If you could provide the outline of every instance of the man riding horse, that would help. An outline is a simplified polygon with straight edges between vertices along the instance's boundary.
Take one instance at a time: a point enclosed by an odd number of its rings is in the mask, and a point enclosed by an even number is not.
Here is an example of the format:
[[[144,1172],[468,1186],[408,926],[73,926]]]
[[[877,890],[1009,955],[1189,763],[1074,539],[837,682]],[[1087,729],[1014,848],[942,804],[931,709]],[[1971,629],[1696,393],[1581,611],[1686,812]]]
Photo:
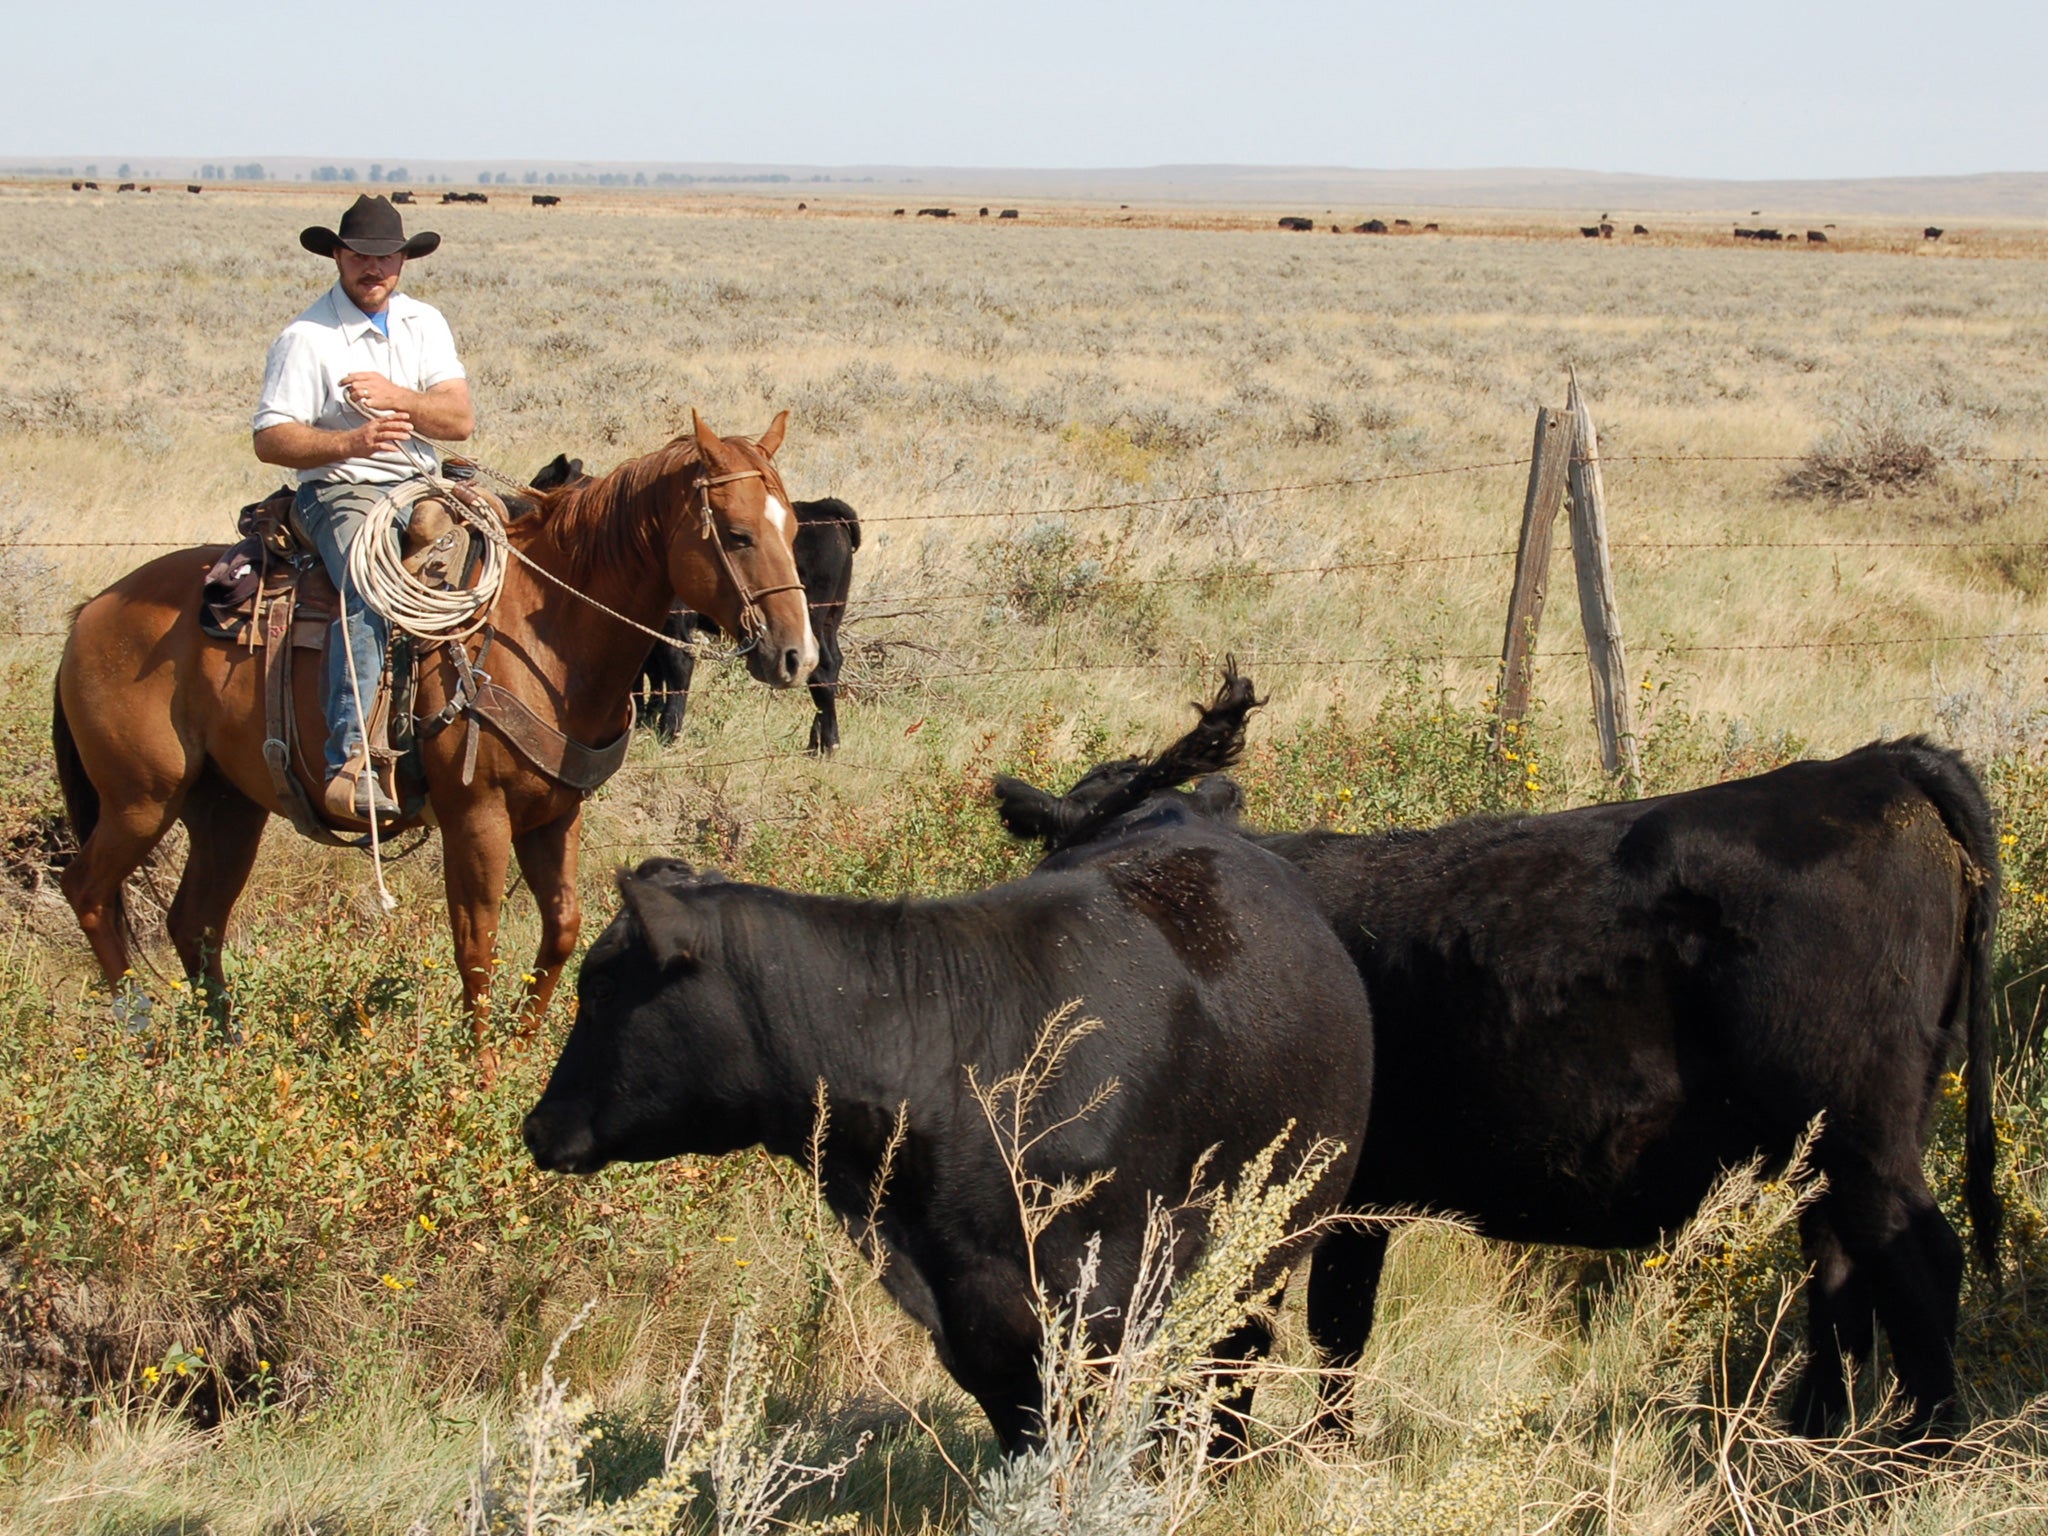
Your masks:
[[[368,516],[395,485],[438,470],[438,456],[422,438],[461,442],[470,436],[475,422],[466,377],[448,325],[438,310],[397,291],[405,262],[436,250],[440,236],[428,231],[406,238],[399,213],[386,198],[364,195],[345,212],[336,231],[317,226],[303,230],[299,241],[309,252],[334,258],[337,283],[281,331],[269,350],[261,398],[252,423],[255,456],[262,462],[297,471],[296,521],[317,550],[343,600],[325,647],[325,707],[327,720],[325,809],[331,817],[363,823],[395,817],[400,810],[369,769],[363,707],[374,698],[384,664],[388,625],[358,594],[348,570],[349,550]]]

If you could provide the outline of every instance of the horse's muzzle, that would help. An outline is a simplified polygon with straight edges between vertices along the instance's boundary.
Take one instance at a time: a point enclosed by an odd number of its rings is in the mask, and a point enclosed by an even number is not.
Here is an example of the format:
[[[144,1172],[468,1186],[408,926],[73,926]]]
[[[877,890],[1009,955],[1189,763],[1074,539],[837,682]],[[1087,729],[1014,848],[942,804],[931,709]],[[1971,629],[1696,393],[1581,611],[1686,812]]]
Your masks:
[[[776,688],[791,687],[806,680],[818,665],[818,652],[815,639],[807,624],[798,644],[778,644],[775,635],[764,635],[759,643],[745,654],[749,670],[756,680]]]

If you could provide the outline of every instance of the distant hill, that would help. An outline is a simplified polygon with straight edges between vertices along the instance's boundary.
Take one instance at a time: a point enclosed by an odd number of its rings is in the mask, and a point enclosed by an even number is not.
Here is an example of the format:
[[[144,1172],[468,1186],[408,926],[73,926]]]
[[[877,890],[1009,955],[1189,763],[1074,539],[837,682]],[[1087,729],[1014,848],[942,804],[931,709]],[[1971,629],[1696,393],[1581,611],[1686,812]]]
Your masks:
[[[786,165],[722,163],[469,160],[408,160],[403,166],[336,157],[257,156],[230,169],[271,181],[337,181],[366,191],[373,184],[613,185],[740,190],[824,188],[883,196],[915,187],[933,195],[1243,206],[1282,206],[1343,212],[1413,208],[1566,209],[1598,211],[1799,216],[1833,214],[1907,218],[2048,219],[2048,172],[1817,180],[1720,180],[1564,169],[1381,170],[1303,166],[1177,165],[1105,169],[1067,169]],[[44,156],[0,158],[0,176],[110,176],[129,163],[138,177],[229,180],[230,166],[169,155]]]

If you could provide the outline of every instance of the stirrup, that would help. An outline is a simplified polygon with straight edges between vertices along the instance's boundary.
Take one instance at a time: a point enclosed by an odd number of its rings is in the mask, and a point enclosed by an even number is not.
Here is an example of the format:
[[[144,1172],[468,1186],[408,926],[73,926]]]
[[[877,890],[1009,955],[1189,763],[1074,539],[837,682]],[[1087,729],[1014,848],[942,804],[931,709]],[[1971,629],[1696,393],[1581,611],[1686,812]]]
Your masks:
[[[340,769],[328,779],[323,799],[323,809],[332,820],[368,827],[373,812],[380,826],[398,820],[402,814],[402,807],[388,795],[374,773],[364,771],[359,757],[355,762]]]

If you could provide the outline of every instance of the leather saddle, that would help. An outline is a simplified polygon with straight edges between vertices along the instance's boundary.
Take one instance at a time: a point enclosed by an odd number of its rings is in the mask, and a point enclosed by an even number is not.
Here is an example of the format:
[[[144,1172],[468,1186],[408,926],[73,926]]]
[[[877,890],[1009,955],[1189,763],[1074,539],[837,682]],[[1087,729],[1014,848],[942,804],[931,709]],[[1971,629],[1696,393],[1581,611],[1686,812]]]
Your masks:
[[[207,635],[257,652],[265,714],[264,754],[280,801],[300,832],[319,841],[354,846],[362,823],[336,823],[324,812],[318,749],[324,734],[325,699],[319,697],[325,678],[324,652],[339,605],[334,584],[293,514],[295,491],[288,485],[239,511],[240,537],[208,570],[202,594],[201,623]],[[434,648],[394,629],[376,699],[366,711],[372,766],[402,809],[402,823],[412,823],[425,811],[424,777],[418,763],[419,737],[414,712],[419,665]],[[428,585],[469,585],[482,555],[478,540],[439,500],[422,499],[415,505],[403,563]],[[301,704],[318,706],[302,720]]]

